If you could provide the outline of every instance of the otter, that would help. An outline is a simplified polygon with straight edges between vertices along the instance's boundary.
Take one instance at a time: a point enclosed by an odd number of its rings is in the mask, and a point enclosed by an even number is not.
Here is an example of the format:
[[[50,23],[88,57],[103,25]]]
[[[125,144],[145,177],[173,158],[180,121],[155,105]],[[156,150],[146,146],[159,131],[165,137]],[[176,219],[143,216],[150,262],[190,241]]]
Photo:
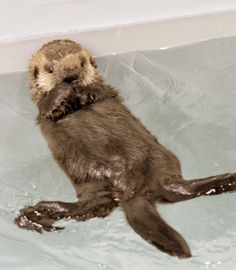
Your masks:
[[[181,235],[164,221],[155,208],[155,204],[163,202],[172,203],[190,199],[204,195],[214,195],[236,190],[236,173],[228,173],[195,180],[184,180],[181,171],[181,165],[177,157],[162,145],[158,141],[130,111],[124,104],[117,90],[105,82],[98,72],[95,58],[84,48],[79,44],[71,40],[55,40],[46,44],[33,55],[29,65],[29,74],[32,97],[38,108],[37,121],[46,140],[54,158],[70,180],[76,191],[78,201],[74,202],[48,201],[42,201],[33,206],[28,206],[20,210],[20,215],[14,220],[19,227],[39,232],[60,230],[64,228],[53,225],[59,219],[72,219],[78,221],[84,221],[96,217],[105,217],[118,207],[122,208],[131,227],[144,239],[162,251],[170,255],[185,258],[191,257],[191,252],[188,245]]]

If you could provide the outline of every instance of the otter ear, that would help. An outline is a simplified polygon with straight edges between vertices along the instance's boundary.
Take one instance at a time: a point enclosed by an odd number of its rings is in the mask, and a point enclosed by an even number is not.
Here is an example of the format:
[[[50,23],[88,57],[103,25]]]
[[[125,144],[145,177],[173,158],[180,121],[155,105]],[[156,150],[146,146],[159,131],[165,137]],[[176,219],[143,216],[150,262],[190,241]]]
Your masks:
[[[97,68],[97,65],[95,60],[91,55],[90,57],[90,61],[91,65],[95,68]]]

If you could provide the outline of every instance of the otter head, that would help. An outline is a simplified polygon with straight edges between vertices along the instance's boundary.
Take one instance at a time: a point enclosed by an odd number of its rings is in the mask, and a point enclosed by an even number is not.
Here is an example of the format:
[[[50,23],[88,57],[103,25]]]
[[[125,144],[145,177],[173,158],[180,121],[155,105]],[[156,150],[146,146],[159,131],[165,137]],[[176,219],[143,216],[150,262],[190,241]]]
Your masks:
[[[29,64],[29,69],[30,85],[32,92],[32,97],[35,102],[39,102],[43,96],[45,96],[54,88],[56,84],[63,82],[70,83],[74,82],[78,85],[85,86],[93,83],[97,76],[96,65],[94,58],[90,55],[88,51],[79,44],[73,41],[69,40],[55,40],[44,45],[37,53],[33,55],[31,60]]]

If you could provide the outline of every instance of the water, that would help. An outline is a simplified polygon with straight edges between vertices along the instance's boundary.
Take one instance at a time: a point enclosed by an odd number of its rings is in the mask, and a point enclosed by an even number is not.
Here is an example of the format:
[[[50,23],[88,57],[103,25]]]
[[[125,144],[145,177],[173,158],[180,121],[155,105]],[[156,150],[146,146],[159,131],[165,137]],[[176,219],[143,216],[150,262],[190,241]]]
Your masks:
[[[236,265],[236,211],[235,207],[236,193],[227,194],[211,197],[203,197],[190,201],[167,205],[158,205],[159,210],[164,218],[182,234],[188,242],[194,256],[187,260],[179,260],[160,252],[137,236],[128,225],[121,210],[116,211],[106,219],[94,219],[84,223],[68,222],[65,230],[61,232],[40,234],[20,229],[14,225],[13,220],[20,208],[26,205],[33,204],[41,200],[58,200],[71,201],[75,199],[75,194],[69,182],[53,160],[34,120],[37,111],[31,100],[25,73],[1,75],[0,79],[0,113],[1,117],[0,140],[0,269],[60,270],[64,269],[97,270],[101,269],[111,270],[188,269],[234,269]],[[144,52],[132,52],[125,54],[99,58],[98,63],[100,69],[107,81],[119,89],[129,107],[158,138],[161,142],[175,153],[181,160],[184,176],[189,179],[227,172],[236,170],[236,37],[208,41],[176,48]]]

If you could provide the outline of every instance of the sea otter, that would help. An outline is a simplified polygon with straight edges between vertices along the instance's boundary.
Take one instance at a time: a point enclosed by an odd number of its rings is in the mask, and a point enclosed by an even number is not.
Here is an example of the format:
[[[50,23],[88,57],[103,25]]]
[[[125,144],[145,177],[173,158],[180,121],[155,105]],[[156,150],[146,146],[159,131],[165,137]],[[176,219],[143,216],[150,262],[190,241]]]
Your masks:
[[[54,222],[63,219],[73,219],[79,221],[84,221],[94,217],[107,217],[118,205],[123,209],[129,224],[140,236],[161,250],[173,256],[184,258],[191,257],[191,252],[186,242],[181,235],[168,225],[161,217],[155,209],[156,202],[167,202],[171,203],[186,200],[204,195],[213,195],[236,190],[236,173],[229,173],[196,180],[185,180],[182,176],[180,163],[177,157],[162,145],[158,141],[129,110],[123,103],[118,91],[111,86],[106,84],[98,72],[95,59],[88,51],[79,44],[70,40],[55,40],[44,45],[32,58],[29,64],[29,73],[32,98],[36,103],[39,111],[37,121],[46,140],[53,156],[70,180],[74,187],[78,198],[78,202],[42,201],[33,206],[28,206],[22,209],[16,221],[19,227],[40,232],[58,230],[63,228],[54,226]]]

